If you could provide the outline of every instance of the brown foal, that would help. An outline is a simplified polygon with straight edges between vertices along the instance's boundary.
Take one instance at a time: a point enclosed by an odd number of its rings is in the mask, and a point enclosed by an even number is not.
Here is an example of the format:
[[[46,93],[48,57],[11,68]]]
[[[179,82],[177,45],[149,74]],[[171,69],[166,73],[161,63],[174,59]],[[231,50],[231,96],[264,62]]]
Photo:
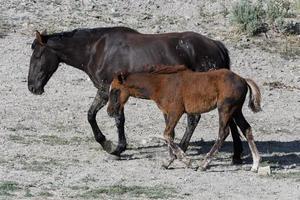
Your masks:
[[[130,96],[138,98],[149,99],[155,101],[157,105],[164,115],[166,120],[166,127],[164,131],[164,138],[168,145],[171,158],[166,168],[177,158],[189,165],[189,160],[181,149],[174,142],[174,136],[172,134],[176,125],[180,118],[184,113],[195,114],[201,114],[217,108],[219,116],[219,132],[218,137],[210,151],[207,154],[201,166],[204,171],[213,157],[222,145],[229,132],[229,124],[231,120],[234,120],[241,130],[248,142],[253,159],[252,171],[257,171],[259,165],[260,157],[253,138],[251,127],[244,117],[242,112],[242,108],[249,87],[250,91],[249,106],[253,112],[257,112],[261,110],[260,104],[261,100],[261,95],[258,87],[252,80],[243,78],[228,70],[224,69],[206,72],[193,72],[182,65],[171,66],[159,65],[151,66],[151,73],[118,74],[113,80],[110,88],[109,103],[107,110],[110,116],[116,115],[123,111],[124,105]]]

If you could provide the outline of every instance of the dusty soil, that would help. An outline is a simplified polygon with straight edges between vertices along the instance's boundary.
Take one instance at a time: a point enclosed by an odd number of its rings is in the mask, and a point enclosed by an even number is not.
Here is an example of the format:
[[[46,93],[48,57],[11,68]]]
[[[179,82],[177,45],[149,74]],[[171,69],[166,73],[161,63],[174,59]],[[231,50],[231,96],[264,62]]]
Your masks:
[[[0,2],[0,58],[0,199],[164,199],[300,199],[300,85],[300,55],[300,36],[282,36],[270,31],[268,39],[263,35],[256,37],[250,37],[237,33],[234,27],[230,24],[228,12],[232,6],[231,1],[210,1],[206,3],[197,0],[139,1],[94,0],[66,1],[5,0]],[[249,171],[252,161],[247,144],[244,141],[244,164],[239,166],[231,166],[232,143],[230,137],[213,161],[209,170],[204,172],[184,168],[183,163],[175,162],[170,170],[161,169],[161,162],[167,155],[166,147],[160,139],[164,126],[163,117],[153,102],[131,99],[126,108],[126,131],[129,147],[120,160],[112,160],[93,139],[92,132],[86,118],[88,109],[96,92],[88,76],[73,68],[62,64],[46,86],[43,96],[34,96],[27,90],[27,76],[31,51],[30,46],[33,39],[33,31],[46,29],[50,32],[59,32],[76,28],[110,26],[128,26],[149,33],[192,30],[223,41],[230,51],[232,62],[232,70],[246,77],[254,79],[260,86],[263,96],[263,111],[253,115],[245,105],[244,114],[252,126],[257,146],[262,156],[262,166],[270,166],[272,171],[271,176],[261,176]],[[193,161],[193,166],[197,165],[208,151],[217,135],[217,116],[215,111],[203,116],[196,130],[187,153]],[[100,127],[110,140],[117,141],[117,135],[114,120],[108,117],[104,108],[98,115],[97,119]],[[185,128],[186,115],[176,127],[176,140],[180,139]],[[296,20],[300,20],[298,11]]]

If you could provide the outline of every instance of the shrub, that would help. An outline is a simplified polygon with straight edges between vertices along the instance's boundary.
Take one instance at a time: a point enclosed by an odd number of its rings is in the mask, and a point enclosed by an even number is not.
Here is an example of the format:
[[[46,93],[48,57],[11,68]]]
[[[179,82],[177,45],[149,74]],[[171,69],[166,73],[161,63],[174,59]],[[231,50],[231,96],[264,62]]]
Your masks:
[[[253,1],[247,0],[241,0],[233,5],[231,12],[231,21],[235,24],[237,24],[239,29],[251,35],[255,35],[260,33],[264,33],[268,31],[270,27],[274,27],[279,31],[284,31],[286,24],[284,18],[293,16],[293,13],[291,11],[291,3],[287,0],[268,0],[264,2],[264,4],[262,0]]]

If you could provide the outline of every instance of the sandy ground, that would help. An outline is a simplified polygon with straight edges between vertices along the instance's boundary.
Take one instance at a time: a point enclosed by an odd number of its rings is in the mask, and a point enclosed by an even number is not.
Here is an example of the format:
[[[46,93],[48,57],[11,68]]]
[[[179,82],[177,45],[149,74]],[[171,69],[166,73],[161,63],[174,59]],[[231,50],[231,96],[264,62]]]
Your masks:
[[[300,199],[300,65],[299,52],[300,40],[299,36],[290,36],[283,38],[270,32],[269,38],[262,36],[251,38],[236,32],[229,22],[227,13],[231,6],[230,1],[210,1],[206,4],[196,0],[180,1],[173,0],[163,1],[135,1],[97,0],[68,1],[56,0],[51,2],[45,1],[21,1],[1,0],[0,25],[0,163],[0,199],[163,199]],[[143,32],[151,33],[173,31],[192,30],[223,41],[229,49],[232,61],[232,70],[246,77],[254,79],[260,86],[263,96],[262,112],[253,115],[245,105],[244,114],[252,126],[257,146],[262,156],[262,166],[270,166],[272,171],[271,176],[260,176],[249,171],[252,161],[247,144],[244,140],[245,162],[242,166],[231,166],[232,143],[230,137],[213,161],[209,170],[204,172],[184,168],[183,163],[175,162],[170,170],[161,169],[162,160],[167,156],[167,147],[157,137],[161,136],[164,126],[162,115],[153,102],[131,98],[125,109],[126,117],[126,131],[129,147],[120,160],[112,160],[93,139],[92,131],[87,121],[87,111],[96,91],[87,75],[69,66],[62,64],[45,87],[45,93],[41,96],[32,95],[27,88],[27,76],[31,51],[30,46],[33,39],[33,31],[46,29],[50,32],[70,30],[80,27],[116,26],[117,25],[129,26]],[[195,166],[208,151],[217,135],[218,125],[216,111],[203,115],[196,130],[187,153]],[[106,106],[97,116],[99,126],[109,139],[117,141],[116,129],[113,120],[106,115]],[[176,140],[180,139],[185,128],[186,116],[183,116],[176,129]]]

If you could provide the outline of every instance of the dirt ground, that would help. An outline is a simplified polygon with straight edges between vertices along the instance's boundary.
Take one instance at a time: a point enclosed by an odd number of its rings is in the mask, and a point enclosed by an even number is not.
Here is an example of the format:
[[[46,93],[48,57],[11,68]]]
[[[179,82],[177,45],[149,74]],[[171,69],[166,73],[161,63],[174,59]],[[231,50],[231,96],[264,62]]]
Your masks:
[[[268,39],[264,35],[251,37],[238,33],[230,23],[228,12],[232,5],[231,1],[200,1],[194,0],[142,1],[92,0],[70,1],[2,0],[0,4],[0,182],[0,199],[300,199],[300,54],[300,36],[282,36],[270,31]],[[49,33],[70,30],[75,28],[113,26],[128,26],[146,33],[192,30],[222,41],[229,49],[232,62],[232,70],[243,76],[254,79],[261,88],[263,99],[262,112],[253,115],[245,105],[244,114],[253,128],[255,140],[262,157],[262,166],[270,166],[272,173],[268,176],[261,176],[249,171],[252,161],[248,146],[244,139],[244,165],[231,166],[232,142],[229,137],[223,147],[211,164],[211,168],[204,172],[186,169],[182,163],[176,161],[170,170],[161,169],[162,160],[167,157],[167,147],[158,137],[162,136],[164,125],[162,115],[153,102],[131,98],[125,109],[126,121],[126,131],[129,147],[120,160],[115,160],[104,152],[95,140],[87,120],[87,111],[92,101],[96,91],[87,75],[69,66],[62,64],[45,87],[45,93],[40,96],[32,95],[27,88],[27,77],[31,52],[30,46],[34,38],[33,31],[47,29]],[[193,137],[187,154],[193,161],[193,166],[197,165],[212,146],[218,130],[216,111],[203,115]],[[113,119],[107,116],[106,107],[98,113],[97,120],[100,128],[108,138],[116,142],[117,136]],[[176,129],[176,142],[181,138],[185,128],[186,116],[183,116]],[[299,10],[295,20],[299,20]]]

